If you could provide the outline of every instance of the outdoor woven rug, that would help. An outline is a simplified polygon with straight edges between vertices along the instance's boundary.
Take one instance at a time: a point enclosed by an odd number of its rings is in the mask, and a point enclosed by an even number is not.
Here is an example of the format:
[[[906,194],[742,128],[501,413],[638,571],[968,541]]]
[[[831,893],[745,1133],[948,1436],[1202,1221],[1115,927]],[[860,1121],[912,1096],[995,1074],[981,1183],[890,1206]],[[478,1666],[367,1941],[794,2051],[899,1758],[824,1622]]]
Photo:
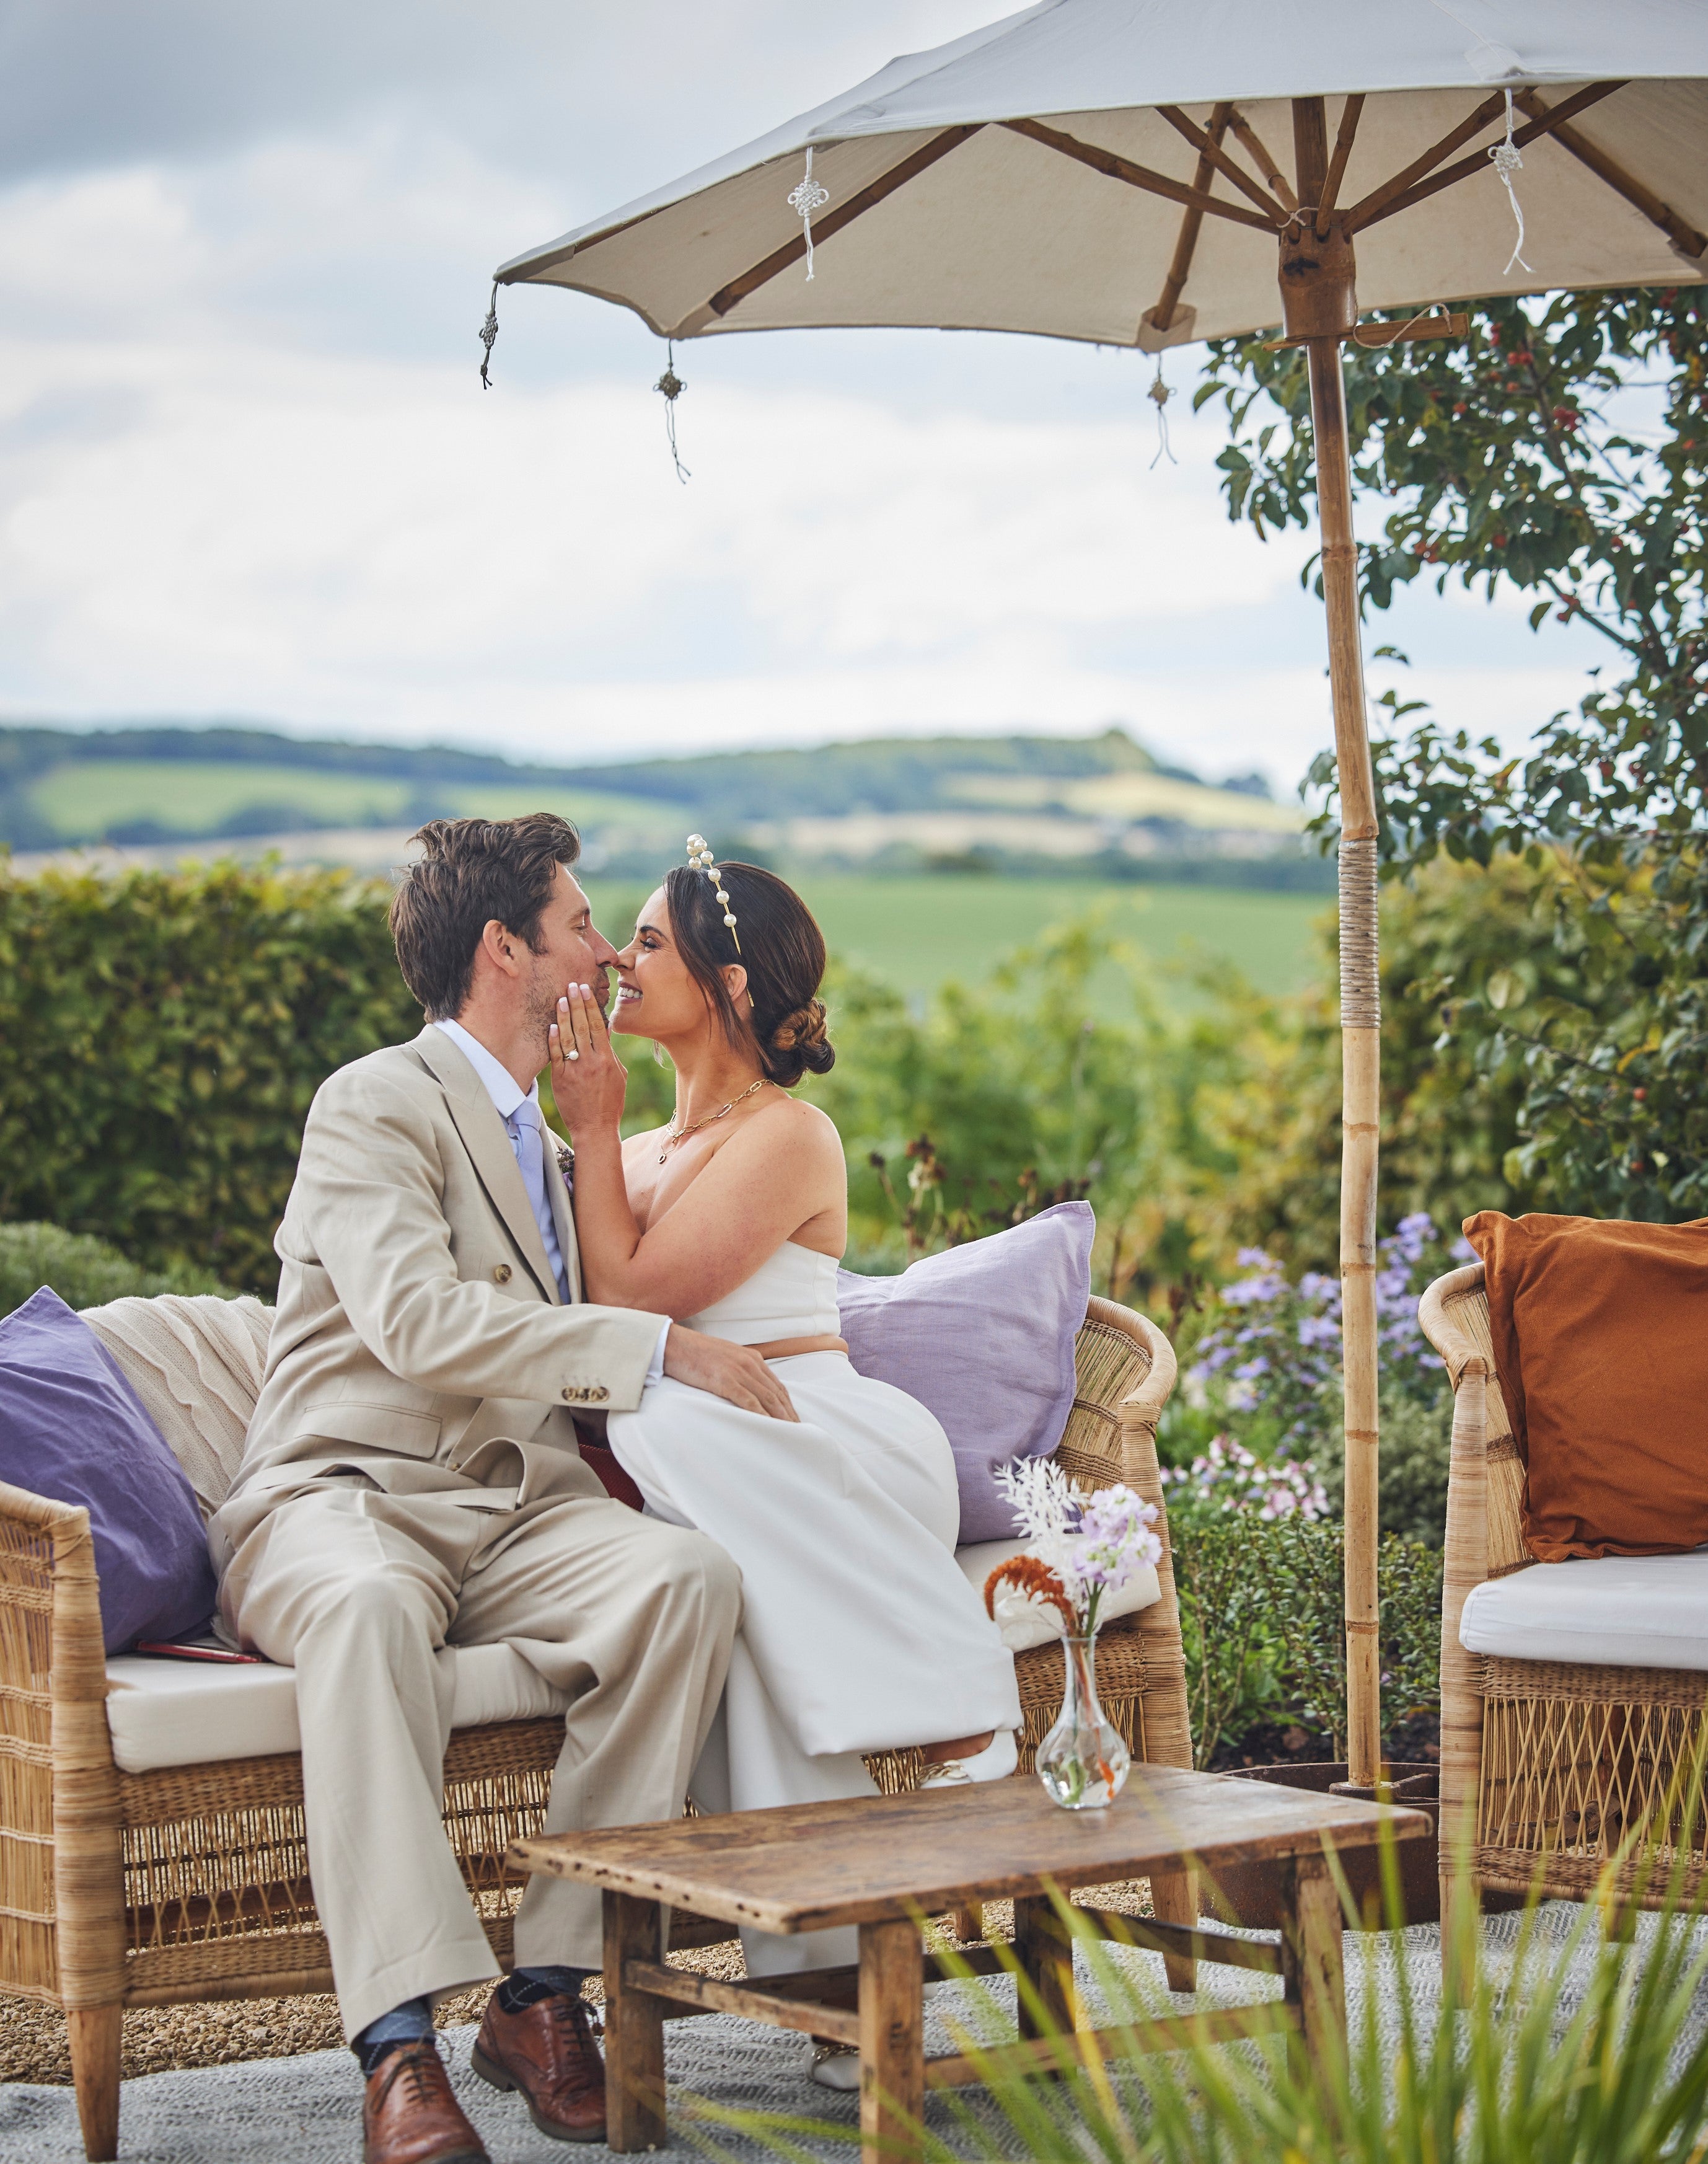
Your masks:
[[[139,2077],[124,2084],[120,2164],[352,2164],[359,2151],[359,2084],[349,2054],[340,2051]],[[718,2105],[828,2121],[846,2133],[789,2136],[797,2155],[851,2160],[857,2100],[821,2090],[805,2077],[812,2046],[804,2039],[727,2016],[674,2022],[667,2028],[667,2074],[687,2109],[672,2105],[672,2149],[686,2158],[707,2153],[752,2164],[778,2156],[778,2148],[708,2122],[698,2135],[689,2123],[693,2096]],[[1399,2036],[1398,1965],[1403,1961],[1418,2016],[1428,2018],[1438,1999],[1440,1957],[1438,1929],[1420,1925],[1399,1935],[1347,1938],[1349,2018],[1356,2025],[1372,1989],[1383,2035]],[[516,2098],[495,2093],[469,2071],[473,2027],[448,2030],[442,2038],[459,2097],[498,2164],[563,2164],[564,2146],[537,2135]],[[0,2156],[9,2164],[82,2164],[71,2089],[19,2084],[0,2086]],[[1012,2007],[1012,1987],[999,1980],[986,1986],[940,1985],[928,1995],[927,2050],[956,2049],[946,2023],[968,1989],[992,1992]],[[1207,1966],[1198,2004],[1234,2004],[1277,1991],[1276,1980]],[[1493,1971],[1509,1967],[1522,1918],[1511,1914],[1484,1921],[1484,1953]],[[1019,2146],[977,2090],[959,2096],[987,2125],[986,2154],[1019,2156]],[[1538,1938],[1559,1947],[1584,1915],[1577,1904],[1557,1903],[1543,1909]],[[955,2147],[965,2146],[953,2101],[940,2093],[928,2100],[927,2122]],[[1142,1967],[1160,1989],[1160,1959],[1122,1949],[1118,1959]],[[1654,1939],[1656,1917],[1639,1917],[1633,1959]],[[1699,1994],[1697,2031],[1708,2024],[1708,1983]],[[585,2146],[577,2155],[601,2159],[605,2149]]]

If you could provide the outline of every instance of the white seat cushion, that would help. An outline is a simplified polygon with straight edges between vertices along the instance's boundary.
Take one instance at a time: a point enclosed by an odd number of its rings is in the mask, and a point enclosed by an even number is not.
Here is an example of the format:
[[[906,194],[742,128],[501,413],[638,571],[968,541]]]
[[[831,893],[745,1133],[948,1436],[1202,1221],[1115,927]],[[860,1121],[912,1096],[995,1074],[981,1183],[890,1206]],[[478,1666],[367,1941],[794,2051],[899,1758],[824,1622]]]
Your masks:
[[[301,1748],[293,1668],[278,1665],[220,1664],[139,1657],[118,1657],[108,1661],[107,1709],[116,1763],[127,1773],[293,1752]],[[453,1728],[562,1713],[569,1705],[568,1695],[552,1687],[511,1647],[501,1643],[443,1650],[435,1657],[454,1668]]]
[[[1016,1652],[1059,1640],[1065,1633],[1058,1611],[1036,1598],[1010,1588],[998,1597],[998,1618],[1005,1647]],[[982,1601],[986,1581],[997,1566],[1027,1552],[1024,1542],[1013,1538],[965,1545],[956,1551],[956,1562]],[[1105,1596],[1101,1606],[1100,1622],[1107,1622],[1140,1610],[1160,1599],[1160,1587],[1154,1565],[1141,1565],[1119,1590]]]
[[[1611,1557],[1537,1564],[1475,1587],[1466,1599],[1460,1626],[1461,1645],[1475,1652],[1534,1661],[1708,1671],[1708,1547],[1681,1554],[1640,1557]]]

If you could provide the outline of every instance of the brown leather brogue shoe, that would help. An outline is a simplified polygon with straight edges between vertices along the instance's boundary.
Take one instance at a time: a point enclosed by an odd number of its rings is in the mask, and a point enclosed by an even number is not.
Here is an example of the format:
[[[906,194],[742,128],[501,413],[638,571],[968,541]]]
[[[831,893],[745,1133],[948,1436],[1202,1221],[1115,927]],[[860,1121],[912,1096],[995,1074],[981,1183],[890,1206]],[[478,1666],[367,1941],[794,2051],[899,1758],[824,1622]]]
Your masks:
[[[495,1991],[488,2004],[472,2054],[473,2071],[499,2089],[520,2091],[536,2129],[549,2138],[568,2141],[602,2142],[605,2135],[605,2070],[584,2004],[577,1995],[558,1993],[514,2014],[504,2012]]]
[[[387,2052],[368,2077],[364,2104],[364,2164],[489,2164],[486,2149],[457,2102],[433,2039],[425,2038]]]

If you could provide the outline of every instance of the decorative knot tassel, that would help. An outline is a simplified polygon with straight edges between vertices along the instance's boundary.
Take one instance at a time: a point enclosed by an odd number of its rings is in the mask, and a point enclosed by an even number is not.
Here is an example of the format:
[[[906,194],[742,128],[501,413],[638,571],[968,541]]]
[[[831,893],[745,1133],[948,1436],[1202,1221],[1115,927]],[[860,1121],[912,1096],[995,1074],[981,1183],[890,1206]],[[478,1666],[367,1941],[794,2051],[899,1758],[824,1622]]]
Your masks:
[[[495,309],[497,285],[495,280],[492,287],[488,312],[479,334],[484,351],[479,373],[482,389],[490,389],[490,366],[492,349],[496,339],[499,328]]]
[[[1525,223],[1512,176],[1523,168],[1522,156],[1514,140],[1515,118],[1512,91],[1508,88],[1506,92],[1506,131],[1504,141],[1491,149],[1488,154],[1507,192],[1516,222],[1517,240],[1503,275],[1510,273],[1515,263],[1528,273],[1532,270],[1521,255],[1525,236]]]
[[[1167,403],[1173,393],[1164,378],[1161,354],[1159,350],[1156,359],[1155,374],[1146,394],[1155,406],[1158,431],[1158,449],[1151,462],[1153,470],[1166,454],[1170,463],[1178,464],[1171,448],[1166,411]]]
[[[806,278],[809,282],[815,276],[811,218],[815,213],[823,208],[830,201],[829,192],[813,180],[813,150],[809,146],[805,151],[805,176],[787,198],[789,207],[796,211],[802,219],[806,255]]]
[[[667,341],[667,369],[652,387],[667,401],[667,439],[678,483],[685,485],[691,476],[681,457],[678,443],[676,421],[676,402],[686,386],[675,373],[673,365],[673,343]]]

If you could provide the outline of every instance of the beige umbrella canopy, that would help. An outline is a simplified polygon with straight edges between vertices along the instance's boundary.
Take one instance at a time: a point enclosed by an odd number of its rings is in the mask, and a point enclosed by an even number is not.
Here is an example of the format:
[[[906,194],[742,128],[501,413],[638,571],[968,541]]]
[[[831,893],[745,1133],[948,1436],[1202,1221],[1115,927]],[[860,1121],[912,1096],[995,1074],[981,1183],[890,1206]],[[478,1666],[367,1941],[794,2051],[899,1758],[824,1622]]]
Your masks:
[[[1375,820],[1360,652],[1340,343],[1464,334],[1463,318],[1358,329],[1359,308],[1422,310],[1471,296],[1697,281],[1708,273],[1708,0],[1050,0],[930,53],[899,59],[854,89],[647,198],[504,264],[496,282],[557,284],[624,304],[672,339],[760,329],[875,325],[1015,330],[1154,349],[1280,324],[1309,358],[1343,836],[1339,863],[1344,1088],[1341,1232],[1345,1382],[1349,1749],[1354,1780],[1373,1781],[1380,1757],[1376,1581],[1377,1381],[1375,1293],[1379,1085]]]

